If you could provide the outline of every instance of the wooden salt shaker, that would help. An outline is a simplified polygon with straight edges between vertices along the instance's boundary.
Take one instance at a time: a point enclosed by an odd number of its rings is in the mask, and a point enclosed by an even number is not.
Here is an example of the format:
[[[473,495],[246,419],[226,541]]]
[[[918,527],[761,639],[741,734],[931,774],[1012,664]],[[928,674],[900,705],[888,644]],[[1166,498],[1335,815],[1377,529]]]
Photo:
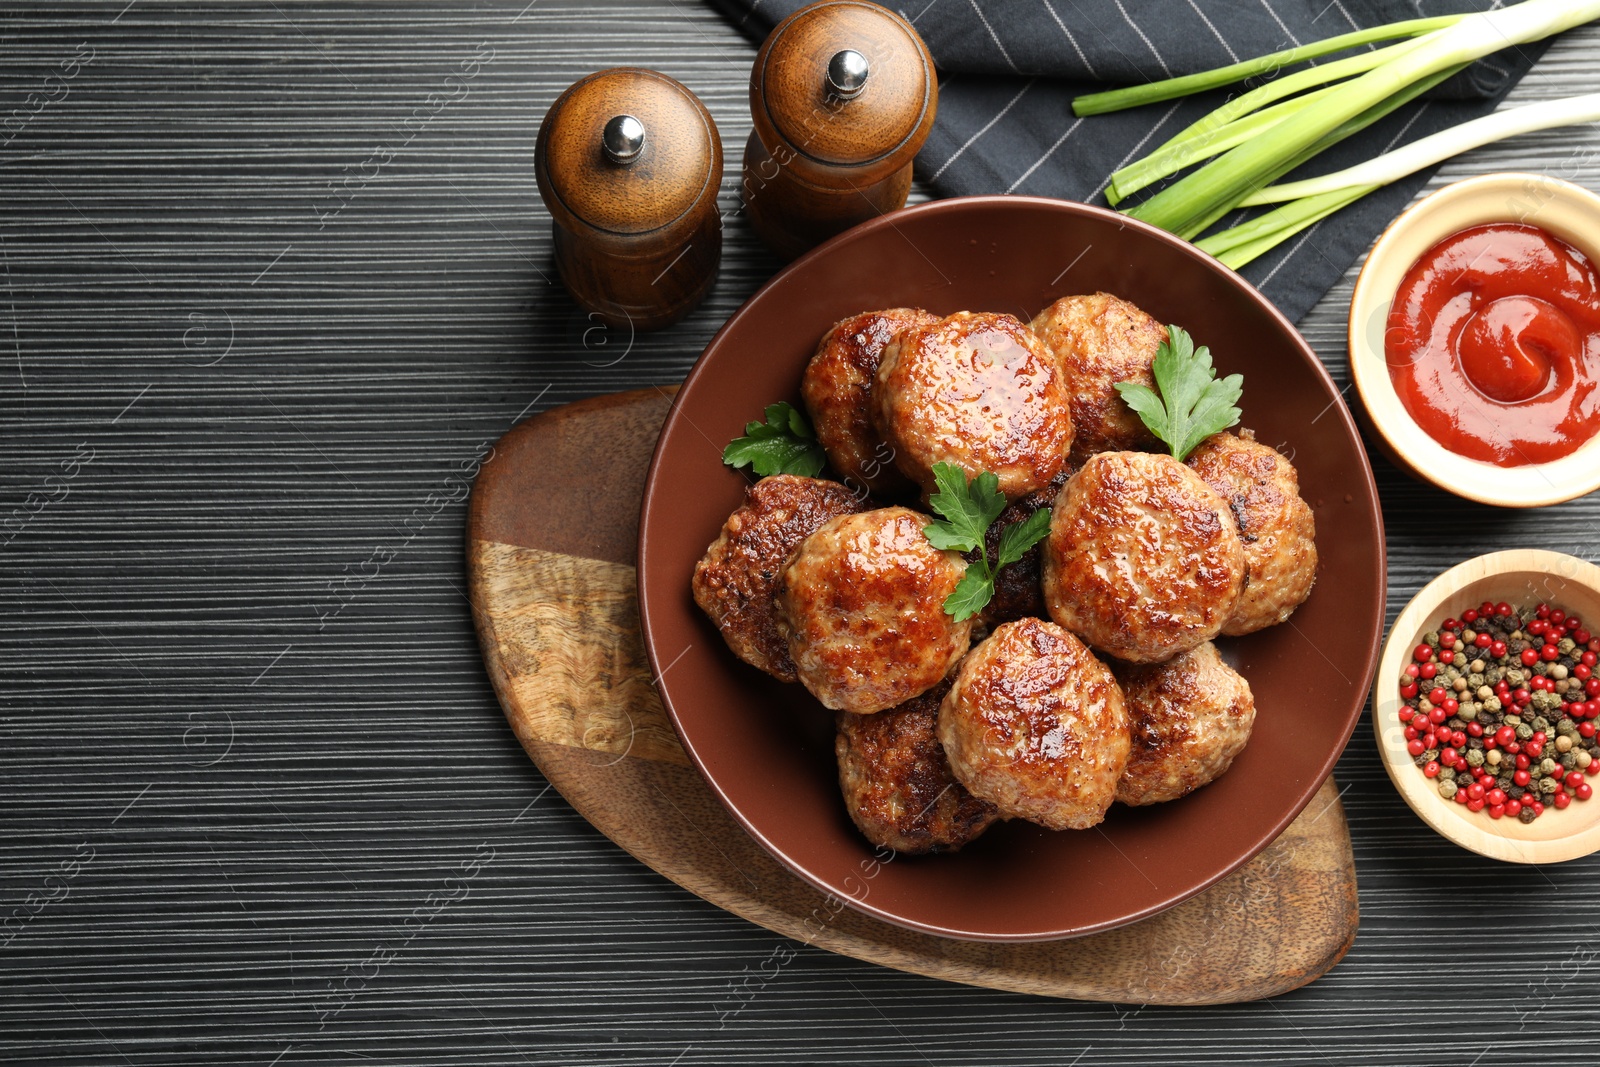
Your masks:
[[[866,0],[821,0],[795,12],[775,27],[761,47],[752,70],[750,95],[754,129],[745,150],[741,191],[753,229],[778,256],[789,260],[843,230],[904,205],[912,179],[912,160],[933,126],[937,103],[937,82],[932,58],[916,30],[900,15]]]
[[[609,324],[647,331],[667,325],[685,316],[709,291],[721,258],[721,218],[715,202],[722,173],[722,151],[718,132],[708,111],[686,87],[670,77],[643,68],[616,68],[597,72],[573,84],[552,105],[539,129],[534,160],[540,193],[553,218],[556,261],[562,280],[575,302]]]

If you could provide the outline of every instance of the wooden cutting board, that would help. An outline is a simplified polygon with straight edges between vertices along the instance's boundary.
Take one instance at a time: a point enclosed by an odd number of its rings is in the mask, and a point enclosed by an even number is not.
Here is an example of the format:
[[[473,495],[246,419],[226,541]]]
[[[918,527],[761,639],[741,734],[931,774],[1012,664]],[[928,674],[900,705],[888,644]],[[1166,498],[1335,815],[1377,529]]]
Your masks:
[[[675,389],[654,389],[600,397],[539,414],[506,433],[478,474],[470,500],[466,544],[470,595],[486,667],[512,728],[532,760],[573,807],[611,840],[656,871],[706,900],[795,941],[922,975],[1018,992],[1100,1001],[1189,1005],[1248,1001],[1291,990],[1322,975],[1345,954],[1358,930],[1356,879],[1347,824],[1331,779],[1279,839],[1239,871],[1178,907],[1127,927],[1075,940],[1019,944],[957,941],[900,929],[843,906],[791,874],[746,834],[714,797],[680,746],[652,684],[639,630],[634,564],[640,499],[650,454]],[[797,949],[777,941],[772,954],[744,984],[764,983]]]

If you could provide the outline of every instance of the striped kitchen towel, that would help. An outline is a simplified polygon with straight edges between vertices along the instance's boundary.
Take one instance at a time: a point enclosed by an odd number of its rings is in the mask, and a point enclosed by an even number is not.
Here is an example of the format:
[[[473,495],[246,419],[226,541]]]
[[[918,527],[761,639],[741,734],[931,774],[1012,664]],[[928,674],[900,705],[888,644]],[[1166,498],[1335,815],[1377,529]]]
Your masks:
[[[940,196],[999,193],[1044,195],[1104,204],[1103,190],[1111,172],[1161,143],[1225,99],[1222,92],[1101,116],[1074,118],[1069,103],[1078,93],[1199,71],[1356,29],[1394,21],[1490,7],[1486,0],[889,0],[923,34],[941,74],[937,123],[916,162],[916,174]],[[1426,181],[1431,169],[1380,190],[1299,235],[1246,267],[1242,273],[1294,320],[1301,318],[1361,254]],[[1420,100],[1325,153],[1294,176],[1331,171],[1491,111],[1543,51],[1541,44],[1511,48],[1489,57]],[[711,0],[750,40],[759,41],[803,0]]]

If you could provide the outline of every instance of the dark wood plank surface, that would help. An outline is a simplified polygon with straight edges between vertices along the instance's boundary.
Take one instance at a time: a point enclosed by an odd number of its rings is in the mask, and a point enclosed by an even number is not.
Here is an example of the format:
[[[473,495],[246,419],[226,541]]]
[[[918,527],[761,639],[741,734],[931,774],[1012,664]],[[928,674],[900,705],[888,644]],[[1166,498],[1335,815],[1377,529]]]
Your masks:
[[[174,5],[117,0],[52,10],[12,5],[0,20],[0,688],[0,1061],[20,1064],[1031,1063],[1592,1063],[1600,972],[1594,939],[1597,861],[1530,870],[1478,859],[1433,836],[1395,797],[1363,725],[1339,768],[1361,881],[1363,928],[1349,956],[1325,979],[1269,1003],[1197,1010],[1063,1003],[940,983],[791,944],[697,899],[627,857],[555,797],[516,745],[484,676],[462,596],[465,489],[486,447],[524,414],[588,395],[678,381],[716,327],[775,267],[738,218],[729,222],[723,271],[708,303],[677,328],[647,337],[594,328],[551,283],[549,224],[535,193],[530,149],[543,109],[578,75],[612,64],[652,65],[696,88],[721,126],[726,153],[744,144],[749,45],[693,1]],[[1376,461],[1388,507],[1392,613],[1438,569],[1508,543],[1600,555],[1600,499],[1530,514],[1498,513],[1413,485]],[[1530,167],[1600,186],[1600,132],[1585,127],[1474,153],[1447,174]],[[1600,88],[1599,32],[1563,41],[1514,94],[1513,104]],[[1303,326],[1342,381],[1345,280]],[[721,206],[734,208],[736,159],[729,156]]]

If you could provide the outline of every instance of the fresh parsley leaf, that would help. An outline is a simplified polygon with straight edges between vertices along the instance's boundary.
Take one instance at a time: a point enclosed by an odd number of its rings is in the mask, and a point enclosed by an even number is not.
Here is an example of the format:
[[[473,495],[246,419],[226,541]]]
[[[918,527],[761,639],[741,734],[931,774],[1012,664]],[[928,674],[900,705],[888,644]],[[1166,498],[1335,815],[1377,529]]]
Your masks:
[[[824,468],[826,457],[811,428],[801,413],[785,401],[766,406],[765,422],[755,421],[747,423],[744,436],[732,440],[723,450],[723,463],[736,468],[750,466],[757,475],[763,477],[784,473],[809,477],[815,476]]]
[[[1005,498],[998,490],[998,477],[990,472],[983,472],[969,482],[961,468],[951,463],[938,463],[932,468],[938,491],[930,497],[930,507],[944,519],[924,528],[929,539],[937,548],[970,551],[983,545],[985,532],[1006,506]]]
[[[1218,381],[1207,346],[1196,348],[1190,335],[1178,326],[1168,325],[1169,339],[1159,346],[1151,369],[1159,392],[1141,384],[1123,381],[1114,387],[1153,433],[1166,444],[1174,457],[1181,461],[1205,438],[1239,423],[1241,413],[1236,404],[1242,394],[1242,376],[1236,373]]]
[[[959,466],[941,462],[932,468],[938,490],[930,498],[930,506],[942,517],[924,528],[925,535],[936,548],[979,553],[977,561],[967,565],[961,581],[943,603],[943,610],[960,623],[977,614],[993,598],[995,577],[999,569],[1018,560],[1049,531],[1050,508],[1042,508],[1023,520],[1008,525],[1001,533],[997,563],[990,562],[985,542],[986,532],[1006,507],[1006,499],[998,490],[998,478],[987,470],[969,481]]]
[[[957,586],[943,602],[943,610],[959,623],[965,621],[978,613],[992,598],[994,591],[993,578],[977,566],[969,565]]]
[[[997,570],[1020,560],[1036,544],[1049,533],[1051,508],[1042,508],[1022,520],[1009,525],[1003,530],[998,548]]]

